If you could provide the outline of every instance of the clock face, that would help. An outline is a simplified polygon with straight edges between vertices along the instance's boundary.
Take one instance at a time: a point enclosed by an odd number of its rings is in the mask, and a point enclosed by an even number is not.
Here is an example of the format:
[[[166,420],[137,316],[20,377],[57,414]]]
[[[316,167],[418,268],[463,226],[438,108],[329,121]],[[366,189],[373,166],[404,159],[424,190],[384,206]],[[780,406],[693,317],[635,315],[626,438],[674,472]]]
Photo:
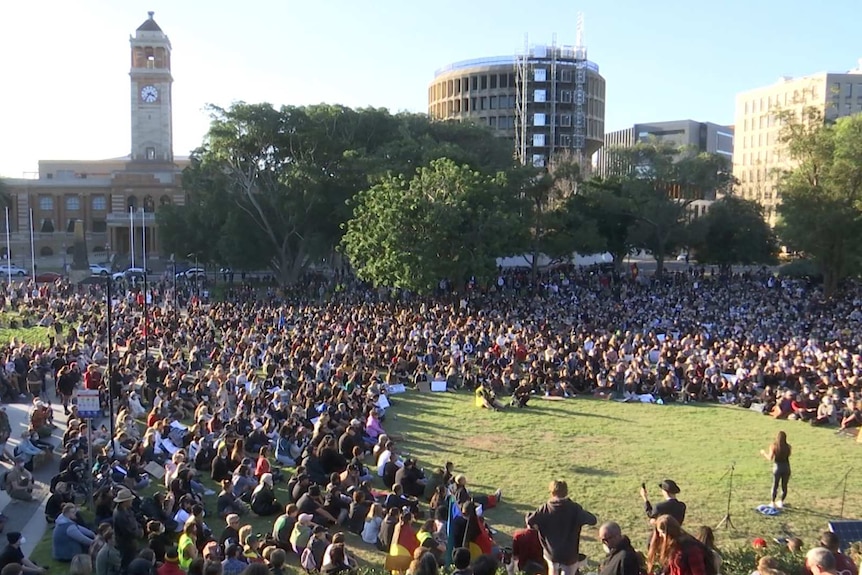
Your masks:
[[[157,88],[151,85],[146,85],[141,90],[141,100],[147,103],[151,103],[155,102],[158,98],[159,94]]]

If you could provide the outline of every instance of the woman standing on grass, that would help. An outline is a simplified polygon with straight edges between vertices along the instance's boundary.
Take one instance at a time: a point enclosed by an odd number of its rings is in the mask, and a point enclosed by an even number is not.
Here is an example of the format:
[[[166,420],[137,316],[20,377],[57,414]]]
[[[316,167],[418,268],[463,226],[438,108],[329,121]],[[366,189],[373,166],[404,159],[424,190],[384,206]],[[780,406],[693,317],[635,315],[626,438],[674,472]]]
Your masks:
[[[791,452],[791,447],[787,442],[787,437],[785,431],[779,431],[775,440],[767,450],[761,450],[761,455],[768,460],[773,462],[773,475],[771,507],[783,508],[788,489],[788,484],[791,474],[790,460]],[[781,497],[776,499],[778,491],[779,483],[781,487]]]

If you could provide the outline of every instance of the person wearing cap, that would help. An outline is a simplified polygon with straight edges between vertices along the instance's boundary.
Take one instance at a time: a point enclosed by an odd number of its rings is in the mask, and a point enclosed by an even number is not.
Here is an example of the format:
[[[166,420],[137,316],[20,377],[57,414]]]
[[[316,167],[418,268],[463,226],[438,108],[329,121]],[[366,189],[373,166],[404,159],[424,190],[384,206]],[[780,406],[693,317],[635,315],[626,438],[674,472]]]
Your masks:
[[[7,544],[0,553],[0,570],[11,564],[17,564],[21,566],[21,573],[28,575],[43,575],[47,573],[47,569],[35,564],[29,559],[25,557],[21,547],[26,541],[20,532],[11,532],[6,534]]]
[[[52,537],[52,556],[56,561],[69,562],[76,554],[87,553],[95,538],[94,532],[76,523],[77,507],[74,503],[67,503],[63,505],[61,514],[56,519]]]
[[[28,455],[22,453],[14,457],[14,466],[6,472],[4,480],[5,482],[5,488],[10,498],[25,501],[32,501],[34,485],[32,474],[24,467],[30,459]]]
[[[137,540],[143,537],[143,533],[131,506],[136,497],[129,489],[122,488],[112,501],[116,504],[113,514],[112,524],[114,528],[117,548],[122,556],[122,565],[125,569],[137,554]]]
[[[186,573],[179,565],[179,554],[176,547],[171,547],[166,551],[164,563],[158,568],[157,573],[159,575],[185,575]]]
[[[640,494],[644,502],[644,506],[645,512],[649,519],[651,524],[654,524],[656,518],[662,515],[669,515],[675,519],[681,526],[684,522],[686,511],[686,504],[676,498],[680,492],[680,488],[673,480],[665,479],[658,485],[664,495],[665,500],[653,506],[648,497],[647,491],[645,486],[641,487]]]

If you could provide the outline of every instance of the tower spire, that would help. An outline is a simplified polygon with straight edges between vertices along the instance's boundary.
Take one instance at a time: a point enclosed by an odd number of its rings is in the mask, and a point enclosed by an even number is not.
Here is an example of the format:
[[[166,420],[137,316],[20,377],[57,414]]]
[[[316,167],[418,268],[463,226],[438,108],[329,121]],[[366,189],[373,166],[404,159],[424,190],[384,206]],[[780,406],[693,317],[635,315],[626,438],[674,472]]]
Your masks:
[[[154,11],[149,11],[147,12],[149,20],[153,20],[154,18]]]

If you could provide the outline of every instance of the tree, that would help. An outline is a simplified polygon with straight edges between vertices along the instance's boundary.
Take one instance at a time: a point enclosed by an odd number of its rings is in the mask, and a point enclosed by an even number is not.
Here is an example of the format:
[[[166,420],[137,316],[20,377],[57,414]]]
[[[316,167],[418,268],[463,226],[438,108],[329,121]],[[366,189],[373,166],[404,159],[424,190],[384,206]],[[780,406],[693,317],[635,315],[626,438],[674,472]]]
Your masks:
[[[832,123],[825,122],[821,113],[816,108],[807,108],[800,116],[784,111],[779,116],[782,125],[780,137],[788,155],[795,166],[779,174],[777,189],[780,195],[778,231],[781,238],[790,249],[802,252],[814,260],[823,275],[825,296],[832,297],[842,278],[859,271],[862,260],[862,115],[843,117]]]
[[[627,238],[633,245],[650,251],[657,262],[656,275],[662,276],[666,256],[683,243],[689,205],[697,199],[714,196],[717,191],[725,189],[732,179],[728,160],[716,154],[702,153],[687,147],[678,147],[654,139],[626,148],[612,149],[610,186],[616,189],[620,200],[614,207],[634,220]]]
[[[449,156],[465,162],[487,174],[512,164],[511,150],[485,127],[433,122],[419,114],[391,114],[384,109],[354,109],[331,105],[275,108],[268,104],[236,104],[228,109],[211,106],[212,124],[203,146],[193,153],[191,166],[184,173],[184,187],[189,197],[186,205],[168,209],[158,217],[167,248],[175,253],[205,253],[212,260],[243,268],[270,267],[282,282],[295,282],[307,267],[328,257],[341,240],[342,225],[350,216],[349,198],[390,174],[411,174],[431,160]]]
[[[765,220],[761,206],[755,202],[730,195],[717,200],[711,205],[707,214],[693,221],[689,226],[689,246],[697,253],[698,262],[719,265],[725,274],[733,264],[747,265],[756,264],[775,264],[778,248],[777,241],[773,231]]]
[[[443,278],[459,285],[468,277],[488,278],[494,273],[496,257],[511,250],[511,237],[519,225],[519,204],[511,193],[504,174],[487,176],[447,159],[440,159],[421,169],[411,178],[391,175],[357,196],[354,204],[353,217],[347,222],[341,246],[360,278],[378,286],[395,287],[423,293],[431,292]]]

